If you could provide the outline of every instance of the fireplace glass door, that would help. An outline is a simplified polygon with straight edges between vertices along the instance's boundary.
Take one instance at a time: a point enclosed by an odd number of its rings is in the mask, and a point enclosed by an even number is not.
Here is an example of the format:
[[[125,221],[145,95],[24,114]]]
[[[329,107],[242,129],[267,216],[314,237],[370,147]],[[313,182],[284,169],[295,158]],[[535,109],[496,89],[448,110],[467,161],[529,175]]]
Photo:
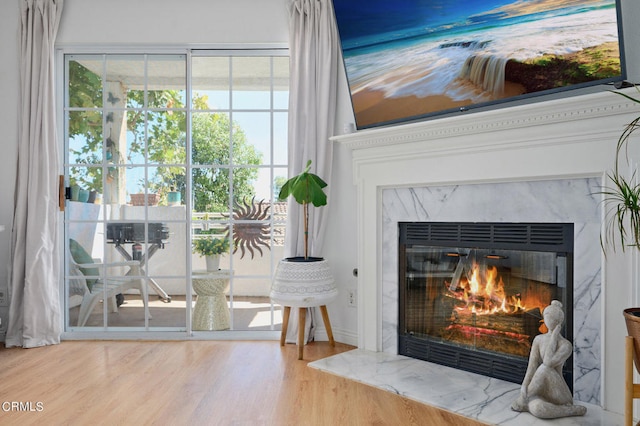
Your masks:
[[[400,257],[400,353],[516,382],[520,382],[524,374],[533,338],[546,330],[542,318],[542,312],[554,299],[561,301],[570,319],[571,298],[567,290],[571,285],[571,256],[566,250],[534,250],[525,243],[522,248],[514,248],[512,241],[500,248],[493,237],[486,243],[471,244],[464,235],[458,243],[426,241],[410,243],[405,234]],[[570,322],[565,320],[563,335],[571,339]]]

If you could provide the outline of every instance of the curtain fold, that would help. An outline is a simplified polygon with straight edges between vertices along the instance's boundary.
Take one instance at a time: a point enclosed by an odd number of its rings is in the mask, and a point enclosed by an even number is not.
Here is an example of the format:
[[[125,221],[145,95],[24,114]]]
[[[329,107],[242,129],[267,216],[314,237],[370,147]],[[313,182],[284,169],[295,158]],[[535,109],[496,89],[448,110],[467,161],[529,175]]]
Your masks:
[[[18,138],[18,165],[15,188],[9,294],[10,305],[5,347],[35,347],[59,343],[62,323],[59,290],[59,263],[57,234],[59,153],[56,130],[54,67],[54,45],[63,7],[63,0],[21,0],[20,111]]]
[[[330,181],[333,150],[330,138],[334,132],[339,57],[338,36],[331,0],[293,0],[289,5],[289,15],[290,83],[288,132],[289,150],[288,154],[289,176],[297,175],[303,171],[308,160],[312,160],[312,170],[329,184],[325,191],[329,197],[331,185]],[[290,198],[288,202],[287,229],[285,241],[285,253],[287,257],[304,255],[304,235],[300,205]],[[309,227],[309,255],[321,257],[325,230],[327,223],[327,212],[326,208],[310,208]],[[286,341],[295,341],[297,326],[297,310],[293,310]],[[314,313],[310,312],[308,316],[311,320],[307,322],[307,341],[313,338],[313,334],[308,332],[314,328]]]

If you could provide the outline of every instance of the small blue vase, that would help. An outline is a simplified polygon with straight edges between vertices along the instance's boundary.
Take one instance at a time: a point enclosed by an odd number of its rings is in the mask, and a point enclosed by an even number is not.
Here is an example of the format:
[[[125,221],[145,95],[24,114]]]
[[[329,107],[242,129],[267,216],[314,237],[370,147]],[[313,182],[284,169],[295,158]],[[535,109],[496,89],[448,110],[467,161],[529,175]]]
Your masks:
[[[181,193],[177,191],[172,191],[167,193],[167,202],[169,206],[175,206],[180,204],[181,200]]]

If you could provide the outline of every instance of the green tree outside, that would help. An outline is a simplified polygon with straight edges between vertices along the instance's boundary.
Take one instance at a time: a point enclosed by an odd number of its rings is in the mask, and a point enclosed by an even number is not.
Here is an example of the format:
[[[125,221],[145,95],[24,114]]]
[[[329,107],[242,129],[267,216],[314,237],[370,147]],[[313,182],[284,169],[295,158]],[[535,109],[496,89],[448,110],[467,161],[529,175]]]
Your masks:
[[[192,113],[192,178],[193,210],[200,212],[228,212],[231,182],[233,178],[233,195],[236,200],[250,199],[255,193],[253,185],[258,175],[257,167],[262,161],[262,155],[248,142],[244,131],[224,113],[200,112],[207,108],[207,96],[195,94],[193,100],[196,111]],[[172,188],[182,193],[182,198],[186,200],[186,114],[181,92],[173,90],[147,91],[147,103],[150,108],[160,108],[146,113],[138,109],[128,109],[126,124],[129,137],[127,152],[123,153],[117,151],[113,135],[106,135],[106,163],[115,165],[138,164],[144,161],[145,147],[149,165],[157,166],[153,176],[147,184],[150,191],[165,195]],[[88,167],[74,167],[71,173],[71,183],[102,193],[102,170],[103,152],[102,109],[103,90],[101,78],[75,61],[69,61],[69,106],[92,109],[69,112],[69,138],[78,141],[70,151],[71,160]],[[128,107],[144,105],[144,90],[128,90],[126,102]],[[244,167],[228,169],[232,155],[234,164]],[[145,146],[145,122],[147,126],[147,142]],[[106,168],[110,174],[113,168]]]

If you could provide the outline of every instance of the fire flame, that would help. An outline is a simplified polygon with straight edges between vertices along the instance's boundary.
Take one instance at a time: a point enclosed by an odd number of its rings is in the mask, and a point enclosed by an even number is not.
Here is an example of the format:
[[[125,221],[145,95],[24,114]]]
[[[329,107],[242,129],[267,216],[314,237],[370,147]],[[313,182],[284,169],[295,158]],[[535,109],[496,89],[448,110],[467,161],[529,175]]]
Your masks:
[[[463,302],[463,304],[454,308],[458,311],[467,311],[479,315],[489,315],[499,313],[514,313],[523,311],[527,309],[522,302],[519,295],[507,296],[505,293],[503,278],[498,275],[497,267],[491,266],[487,267],[483,278],[479,265],[474,263],[472,269],[470,278],[461,278],[457,285],[448,285],[449,295]]]

